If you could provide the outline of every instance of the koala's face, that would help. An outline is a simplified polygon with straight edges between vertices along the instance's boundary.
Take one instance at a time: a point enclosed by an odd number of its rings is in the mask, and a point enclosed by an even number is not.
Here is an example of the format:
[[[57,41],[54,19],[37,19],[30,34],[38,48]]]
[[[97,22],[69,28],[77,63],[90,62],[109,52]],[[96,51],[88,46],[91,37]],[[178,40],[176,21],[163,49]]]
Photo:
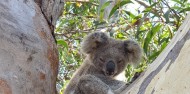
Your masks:
[[[90,55],[89,59],[90,59],[92,64],[100,71],[105,75],[108,76],[113,77],[121,73],[125,68],[128,63],[135,63],[140,60],[141,54],[141,49],[137,43],[133,41],[129,40],[121,41],[123,40],[117,40],[109,37],[106,33],[100,32],[95,32],[90,34],[83,40],[82,45],[82,51],[86,54]]]
[[[129,62],[129,61],[125,56],[124,43],[123,41],[109,40],[109,43],[97,49],[96,50],[93,54],[92,52],[92,57],[93,61],[92,61],[95,66],[96,67],[104,73],[104,75],[113,77],[114,76],[115,76],[122,72],[125,68],[125,67]]]

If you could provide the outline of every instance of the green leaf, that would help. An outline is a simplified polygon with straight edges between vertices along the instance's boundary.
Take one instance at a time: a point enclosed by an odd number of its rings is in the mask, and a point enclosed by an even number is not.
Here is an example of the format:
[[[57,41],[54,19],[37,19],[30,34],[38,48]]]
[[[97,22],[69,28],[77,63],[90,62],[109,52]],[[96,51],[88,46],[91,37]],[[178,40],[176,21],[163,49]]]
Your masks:
[[[125,0],[123,1],[122,1],[114,6],[111,11],[109,15],[109,18],[114,14],[119,7],[121,7],[126,4],[131,3],[133,3],[129,0]]]
[[[166,23],[169,23],[169,19],[170,11],[169,9],[164,15],[165,20],[166,18]]]
[[[159,50],[159,51],[152,53],[150,57],[149,55],[149,60],[153,60],[160,54],[162,50]]]
[[[68,45],[67,45],[66,41],[65,41],[62,39],[58,39],[57,42],[57,44],[62,46],[66,48],[67,49],[68,49]]]
[[[152,0],[149,0],[149,4],[153,3],[152,2]]]
[[[123,11],[132,18],[133,18],[137,17],[132,13],[128,11],[124,10]]]
[[[110,5],[112,1],[108,1],[106,2],[101,6],[100,11],[100,20],[103,20],[104,15],[104,11],[106,7]]]
[[[151,8],[147,7],[149,8],[147,8],[143,11],[141,12],[147,13],[145,12],[149,12],[153,9]]]
[[[188,7],[183,9],[178,13],[181,13],[186,11],[190,11],[190,7]]]
[[[143,71],[142,69],[138,68],[139,69],[134,69],[134,71],[139,73]]]
[[[158,45],[162,45],[164,42],[168,42],[169,38],[169,37],[165,38],[162,38],[158,44]]]
[[[93,22],[95,26],[96,29],[99,25],[101,25],[106,24],[106,22],[104,21],[95,21]]]
[[[149,31],[145,39],[143,48],[144,48],[145,53],[147,54],[148,48],[148,46],[156,33],[159,31],[160,31],[160,30],[162,26],[162,24],[160,24],[156,25],[156,26],[152,28],[153,29]]]
[[[163,42],[161,47],[161,51],[167,46],[168,42],[169,41],[164,41],[166,42]]]
[[[155,3],[147,7],[143,12],[146,13],[146,12],[150,12],[154,6],[155,6],[160,2],[155,2]]]
[[[182,0],[171,0],[179,4],[184,5],[181,1]]]

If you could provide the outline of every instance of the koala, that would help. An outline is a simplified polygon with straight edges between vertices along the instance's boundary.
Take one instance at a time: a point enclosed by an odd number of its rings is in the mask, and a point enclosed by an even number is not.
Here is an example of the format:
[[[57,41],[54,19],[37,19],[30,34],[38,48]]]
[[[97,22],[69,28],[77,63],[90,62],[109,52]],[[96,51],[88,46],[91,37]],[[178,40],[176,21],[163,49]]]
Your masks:
[[[107,33],[103,32],[94,32],[87,35],[84,39],[81,44],[81,51],[86,55],[85,59],[83,63],[74,74],[74,75],[67,86],[64,92],[64,94],[119,94],[128,86],[125,82],[117,80],[116,77],[118,75],[125,70],[125,67],[129,64],[136,64],[140,61],[142,52],[140,46],[135,42],[131,40],[117,40],[110,37],[109,37]]]

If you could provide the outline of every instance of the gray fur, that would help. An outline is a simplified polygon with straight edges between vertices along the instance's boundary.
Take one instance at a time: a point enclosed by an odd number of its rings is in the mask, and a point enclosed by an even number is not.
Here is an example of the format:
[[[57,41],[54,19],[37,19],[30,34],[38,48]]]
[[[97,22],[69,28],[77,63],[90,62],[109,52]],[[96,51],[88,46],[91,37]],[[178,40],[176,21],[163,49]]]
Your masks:
[[[134,64],[138,63],[141,57],[141,49],[137,43],[131,40],[124,40],[126,41],[118,40],[114,39],[108,36],[106,33],[102,32],[96,32],[89,34],[83,41],[81,47],[82,45],[82,52],[87,55],[84,61],[84,62],[75,73],[67,87],[65,91],[64,90],[64,94],[120,94],[122,90],[126,88],[127,87],[126,83],[115,79],[114,77],[115,77],[119,74],[125,69],[126,65],[130,63]],[[115,70],[113,72],[108,69],[108,67],[112,67],[110,68]],[[109,63],[111,60],[111,65],[107,65],[108,61]],[[112,74],[108,74],[109,71]]]

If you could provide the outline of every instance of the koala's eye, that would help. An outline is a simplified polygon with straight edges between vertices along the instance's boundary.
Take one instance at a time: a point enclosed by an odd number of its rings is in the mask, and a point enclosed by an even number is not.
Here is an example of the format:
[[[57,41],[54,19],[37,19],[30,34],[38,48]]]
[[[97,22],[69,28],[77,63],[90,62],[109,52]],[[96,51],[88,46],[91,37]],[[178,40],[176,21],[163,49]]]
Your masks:
[[[101,57],[99,58],[101,62],[102,62],[106,61]]]
[[[123,61],[121,58],[118,62],[118,63],[122,63]]]

